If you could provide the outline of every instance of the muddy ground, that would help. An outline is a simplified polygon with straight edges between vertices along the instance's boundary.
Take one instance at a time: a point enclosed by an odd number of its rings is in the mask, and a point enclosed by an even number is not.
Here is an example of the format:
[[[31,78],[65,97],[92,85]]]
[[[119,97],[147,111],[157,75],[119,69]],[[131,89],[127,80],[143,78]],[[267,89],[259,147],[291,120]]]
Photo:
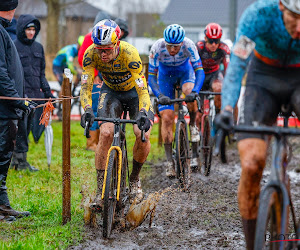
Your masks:
[[[134,230],[122,232],[118,230],[114,230],[110,239],[106,240],[102,238],[102,232],[101,228],[95,229],[86,228],[86,235],[85,242],[78,246],[74,246],[69,249],[245,249],[245,245],[241,222],[238,209],[237,198],[237,189],[240,173],[240,168],[236,145],[233,145],[227,152],[229,160],[229,164],[221,164],[217,158],[213,159],[213,164],[210,176],[206,177],[198,172],[192,174],[192,187],[190,192],[186,193],[175,189],[171,192],[163,196],[157,205],[155,217],[151,228],[148,227],[149,218],[140,226]],[[289,172],[291,176],[292,195],[298,218],[300,213],[300,175],[299,171],[300,153],[300,140],[293,142],[294,150],[294,155],[289,167]],[[176,186],[177,181],[167,179],[164,174],[163,161],[161,164],[151,165],[152,173],[147,179],[142,182],[144,191],[148,194],[168,187],[172,185]],[[262,184],[264,184],[269,173],[269,168],[266,167]]]

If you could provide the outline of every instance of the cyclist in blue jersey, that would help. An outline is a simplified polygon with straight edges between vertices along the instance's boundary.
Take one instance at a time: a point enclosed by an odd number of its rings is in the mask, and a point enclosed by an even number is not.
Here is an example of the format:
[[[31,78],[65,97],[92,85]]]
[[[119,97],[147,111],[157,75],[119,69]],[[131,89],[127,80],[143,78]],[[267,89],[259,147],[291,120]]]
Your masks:
[[[75,66],[74,65],[74,58],[77,57],[79,48],[82,44],[84,38],[85,37],[81,36],[78,39],[78,43],[76,44],[67,45],[60,50],[59,51],[53,61],[53,72],[57,79],[57,80],[61,86],[62,85],[64,70],[65,68],[69,68],[71,72],[74,76],[77,76],[77,70]]]
[[[234,44],[230,63],[223,83],[222,104],[222,111],[219,117],[219,121],[228,125],[232,126],[232,111],[238,100],[240,93],[242,79],[247,69],[247,80],[243,104],[240,111],[239,124],[252,125],[258,124],[273,125],[276,121],[282,105],[289,103],[299,118],[300,112],[300,8],[300,0],[270,0],[268,1],[258,1],[249,6],[242,16],[238,26],[235,44]],[[238,148],[240,155],[242,169],[238,191],[238,201],[248,250],[253,248],[261,179],[266,160],[268,142],[265,137],[244,133],[239,136]]]
[[[201,60],[198,53],[196,46],[193,41],[185,37],[185,31],[179,24],[171,24],[164,31],[164,37],[155,42],[150,50],[149,61],[149,75],[148,79],[149,85],[156,96],[163,105],[159,104],[159,110],[162,120],[162,136],[167,160],[166,175],[171,178],[175,177],[175,167],[172,158],[173,124],[174,120],[174,105],[169,104],[170,99],[174,99],[175,95],[175,85],[179,80],[182,91],[188,99],[194,100],[201,88],[204,80],[204,73]],[[199,130],[195,123],[197,103],[188,103],[188,108],[190,116],[190,123],[191,139],[193,147],[193,157],[191,161],[191,166],[197,166],[198,153],[197,150],[197,143],[200,139]]]

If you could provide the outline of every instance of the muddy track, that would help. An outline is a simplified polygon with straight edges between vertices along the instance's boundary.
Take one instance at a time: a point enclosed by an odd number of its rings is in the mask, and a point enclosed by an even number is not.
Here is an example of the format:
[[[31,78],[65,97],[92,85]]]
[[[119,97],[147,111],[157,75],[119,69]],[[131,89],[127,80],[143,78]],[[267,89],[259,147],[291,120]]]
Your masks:
[[[167,179],[164,174],[163,164],[152,165],[152,175],[143,181],[143,188],[148,194],[173,185],[174,190],[168,193],[162,197],[157,206],[154,220],[151,228],[148,227],[149,218],[139,227],[130,231],[121,232],[118,230],[114,230],[109,240],[103,240],[102,235],[101,226],[98,230],[86,228],[86,237],[85,242],[78,246],[69,247],[72,249],[180,249],[245,249],[245,245],[241,222],[238,209],[237,198],[237,189],[240,173],[240,168],[238,154],[235,146],[227,151],[229,160],[229,164],[221,164],[218,159],[213,159],[213,164],[210,176],[206,177],[197,172],[192,174],[192,180],[193,184],[190,192],[186,193],[176,189],[177,181]],[[289,167],[292,178],[291,182],[293,199],[296,208],[298,219],[300,210],[300,174],[295,171],[300,160],[300,150],[294,157]],[[269,172],[267,166],[262,183],[265,183]],[[300,148],[298,141],[293,144]]]

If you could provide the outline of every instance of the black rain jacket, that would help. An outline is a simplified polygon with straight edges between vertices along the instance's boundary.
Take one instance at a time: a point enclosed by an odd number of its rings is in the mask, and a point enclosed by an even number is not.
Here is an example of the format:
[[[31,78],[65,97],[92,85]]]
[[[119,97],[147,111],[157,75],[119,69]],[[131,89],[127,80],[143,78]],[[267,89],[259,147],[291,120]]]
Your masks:
[[[25,83],[25,96],[31,98],[44,98],[53,97],[49,86],[48,82],[45,77],[45,58],[43,46],[39,43],[35,41],[36,37],[40,30],[40,23],[38,19],[34,16],[30,15],[22,15],[18,18],[17,25],[17,39],[14,41],[20,57],[23,67],[24,71]],[[36,31],[35,35],[32,40],[27,39],[25,32],[26,26],[31,23],[34,23],[36,27]]]
[[[15,97],[23,97],[24,83],[23,69],[15,46],[5,28],[9,26],[9,20],[0,17],[0,96]],[[9,100],[4,100],[0,99],[0,119],[21,119],[24,112],[17,108],[25,101]]]

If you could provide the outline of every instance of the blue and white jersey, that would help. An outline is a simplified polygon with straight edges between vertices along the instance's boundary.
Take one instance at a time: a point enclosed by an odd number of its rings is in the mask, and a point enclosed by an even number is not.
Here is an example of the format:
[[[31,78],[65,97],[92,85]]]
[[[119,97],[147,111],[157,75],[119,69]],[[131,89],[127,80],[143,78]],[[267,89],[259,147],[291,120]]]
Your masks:
[[[149,85],[157,97],[161,92],[157,83],[157,77],[158,73],[168,75],[179,75],[180,72],[184,72],[187,76],[193,74],[186,82],[194,82],[193,92],[199,92],[203,84],[204,78],[205,76],[201,60],[197,50],[196,46],[193,41],[188,38],[184,38],[181,46],[179,52],[175,56],[171,56],[167,50],[165,40],[162,38],[155,42],[152,47],[150,51],[149,60],[149,70],[148,79]],[[192,65],[192,69],[189,69],[189,65]]]
[[[234,107],[240,95],[241,83],[243,77],[245,73],[252,54],[266,64],[276,67],[300,67],[300,40],[293,40],[292,38],[286,29],[283,20],[282,13],[279,8],[279,0],[271,0],[265,1],[259,0],[248,7],[243,14],[240,20],[237,31],[236,40],[234,44],[229,65],[224,79],[222,91],[222,109],[228,105]]]
[[[154,43],[150,51],[149,60],[149,64],[150,64],[155,67],[158,67],[160,62],[167,66],[178,66],[182,64],[189,58],[193,65],[193,63],[198,61],[200,58],[196,47],[193,41],[188,38],[184,38],[183,43],[181,47],[179,52],[174,56],[171,56],[167,50],[165,40],[162,38],[160,39]]]

